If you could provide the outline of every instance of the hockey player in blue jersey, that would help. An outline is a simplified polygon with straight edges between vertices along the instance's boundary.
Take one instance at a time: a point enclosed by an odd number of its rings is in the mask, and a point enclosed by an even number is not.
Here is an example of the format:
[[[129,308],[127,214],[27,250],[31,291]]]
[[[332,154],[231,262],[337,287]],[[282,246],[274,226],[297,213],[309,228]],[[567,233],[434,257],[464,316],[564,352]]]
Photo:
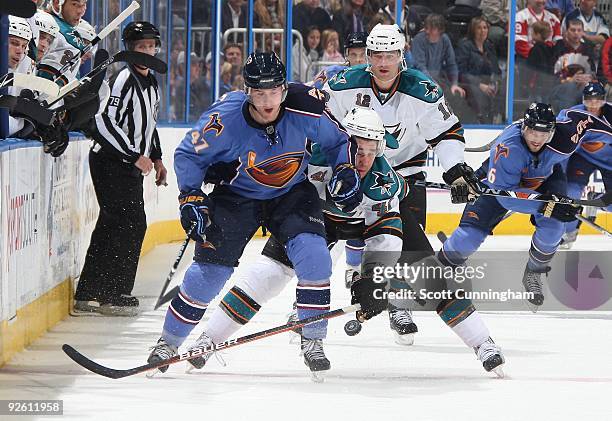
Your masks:
[[[567,193],[569,197],[579,199],[591,176],[597,169],[600,173],[606,192],[612,188],[612,105],[605,101],[605,88],[598,82],[591,82],[583,89],[583,104],[577,105],[571,109],[584,110],[593,115],[594,127],[585,134],[580,145],[574,154],[569,159],[567,165]],[[577,237],[580,221],[573,221],[566,224],[565,232],[561,248],[571,248]],[[593,216],[586,216],[594,220],[596,213],[596,208]],[[612,205],[605,210],[612,211]]]
[[[322,89],[325,83],[332,78],[338,73],[348,67],[366,63],[366,42],[368,34],[364,32],[353,32],[348,34],[345,41],[344,56],[346,63],[342,64],[337,64],[328,66],[322,69],[314,79],[311,84],[318,89]]]
[[[525,112],[524,119],[507,127],[491,147],[490,157],[484,164],[487,176],[484,182],[491,188],[529,193],[541,193],[540,199],[554,194],[564,196],[567,188],[561,165],[575,150],[585,132],[593,125],[593,121],[587,112],[571,109],[561,111],[557,121],[549,104],[534,103]],[[549,264],[559,246],[565,223],[573,221],[582,208],[566,204],[505,198],[482,195],[474,203],[466,205],[459,226],[443,245],[437,257],[446,265],[460,265],[477,250],[488,235],[501,220],[508,210],[531,215],[536,229],[533,235],[523,279],[524,288],[534,296],[530,300],[534,312],[543,302],[541,275],[550,271]]]
[[[264,226],[284,245],[287,255],[296,269],[298,280],[296,295],[300,307],[298,313],[300,320],[329,311],[330,295],[331,258],[326,244],[322,210],[316,189],[306,178],[305,172],[310,158],[311,141],[317,143],[335,168],[329,184],[332,199],[342,210],[351,211],[361,203],[360,177],[354,165],[356,146],[338,122],[327,112],[323,94],[315,88],[299,84],[287,84],[285,67],[275,53],[252,53],[246,60],[244,68],[245,91],[228,93],[206,111],[193,129],[189,131],[175,152],[174,163],[178,183],[181,225],[197,243],[194,261],[186,273],[178,293],[169,306],[161,336],[149,357],[149,363],[159,361],[177,354],[179,347],[202,318],[208,305],[230,277],[246,245],[260,226]],[[304,326],[304,360],[312,372],[328,370],[330,365],[323,352],[322,341],[326,334],[327,323],[323,321]],[[200,190],[210,166],[222,162],[235,163],[234,174],[227,183],[216,186],[209,196]],[[202,336],[193,346],[210,345]],[[247,297],[238,296],[247,306],[252,304]],[[199,361],[190,360],[194,367]]]

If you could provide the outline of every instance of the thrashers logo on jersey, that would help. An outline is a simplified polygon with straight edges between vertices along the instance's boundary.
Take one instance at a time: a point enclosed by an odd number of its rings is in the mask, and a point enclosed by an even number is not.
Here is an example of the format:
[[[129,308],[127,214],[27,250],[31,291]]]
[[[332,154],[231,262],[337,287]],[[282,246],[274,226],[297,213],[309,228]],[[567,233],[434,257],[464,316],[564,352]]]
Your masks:
[[[218,136],[223,132],[224,126],[221,122],[221,117],[220,119],[219,113],[214,113],[210,115],[210,118],[208,122],[204,128],[203,127],[202,133],[206,133],[207,131],[211,130],[215,131],[215,136]]]
[[[509,154],[509,148],[504,145],[503,143],[496,145],[496,148],[494,158],[494,164],[497,163],[498,159],[503,156],[503,157],[508,158]]]
[[[256,163],[256,152],[249,150],[247,165],[245,169],[246,173],[254,180],[259,183],[266,186],[276,188],[282,188],[297,174],[301,167],[304,159],[304,152],[290,152],[269,158],[259,163]]]

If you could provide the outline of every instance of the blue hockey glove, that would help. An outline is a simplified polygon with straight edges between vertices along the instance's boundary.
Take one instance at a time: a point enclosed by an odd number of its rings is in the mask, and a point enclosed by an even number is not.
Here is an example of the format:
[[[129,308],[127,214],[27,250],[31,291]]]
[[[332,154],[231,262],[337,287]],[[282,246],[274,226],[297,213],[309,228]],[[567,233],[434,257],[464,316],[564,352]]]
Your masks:
[[[362,201],[363,193],[360,188],[360,177],[355,167],[351,164],[342,164],[337,166],[327,187],[332,199],[338,208],[344,212],[350,213],[356,209]]]
[[[471,167],[464,163],[458,163],[442,175],[444,181],[451,186],[451,203],[473,203],[480,193],[480,183],[478,178]]]
[[[180,218],[181,224],[186,233],[194,240],[200,242],[206,241],[204,237],[205,229],[210,225],[211,209],[211,203],[209,198],[201,190],[197,189],[186,193],[179,194],[180,214]]]

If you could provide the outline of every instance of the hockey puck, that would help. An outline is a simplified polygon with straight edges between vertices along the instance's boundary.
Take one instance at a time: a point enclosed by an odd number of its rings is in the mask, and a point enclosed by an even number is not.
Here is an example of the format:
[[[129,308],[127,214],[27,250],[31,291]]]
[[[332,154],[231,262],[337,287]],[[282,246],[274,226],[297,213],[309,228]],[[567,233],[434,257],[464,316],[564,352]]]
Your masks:
[[[345,333],[349,336],[354,336],[358,334],[361,330],[362,326],[360,322],[356,320],[353,320],[349,321],[345,324],[344,329]]]

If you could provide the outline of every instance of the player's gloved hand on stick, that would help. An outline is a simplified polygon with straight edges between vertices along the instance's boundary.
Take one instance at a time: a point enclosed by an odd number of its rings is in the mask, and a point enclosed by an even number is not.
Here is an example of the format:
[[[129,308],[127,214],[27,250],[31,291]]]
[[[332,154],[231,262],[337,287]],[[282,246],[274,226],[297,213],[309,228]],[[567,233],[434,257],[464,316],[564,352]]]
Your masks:
[[[363,197],[363,193],[360,188],[360,177],[355,167],[351,164],[342,164],[337,166],[328,185],[328,189],[332,199],[339,209],[347,213],[354,211],[361,202]]]
[[[576,215],[582,213],[583,207],[560,203],[556,203],[551,201],[543,203],[539,210],[540,213],[549,218],[554,218],[561,222],[571,222],[576,220]],[[540,195],[536,199],[552,199],[552,195],[548,194]]]
[[[359,303],[361,305],[361,309],[358,313],[363,319],[367,320],[379,314],[387,308],[388,304],[388,299],[386,293],[386,283],[375,282],[372,277],[362,277],[355,273],[354,281],[351,285],[351,304],[355,304]]]
[[[481,193],[479,180],[470,166],[464,163],[458,163],[442,175],[444,181],[451,186],[451,199],[452,203],[473,203]]]
[[[210,225],[211,207],[211,200],[201,190],[197,189],[179,195],[180,213],[181,224],[186,233],[194,240],[200,242],[205,242],[204,235],[206,228]],[[194,229],[191,230],[194,224]]]

